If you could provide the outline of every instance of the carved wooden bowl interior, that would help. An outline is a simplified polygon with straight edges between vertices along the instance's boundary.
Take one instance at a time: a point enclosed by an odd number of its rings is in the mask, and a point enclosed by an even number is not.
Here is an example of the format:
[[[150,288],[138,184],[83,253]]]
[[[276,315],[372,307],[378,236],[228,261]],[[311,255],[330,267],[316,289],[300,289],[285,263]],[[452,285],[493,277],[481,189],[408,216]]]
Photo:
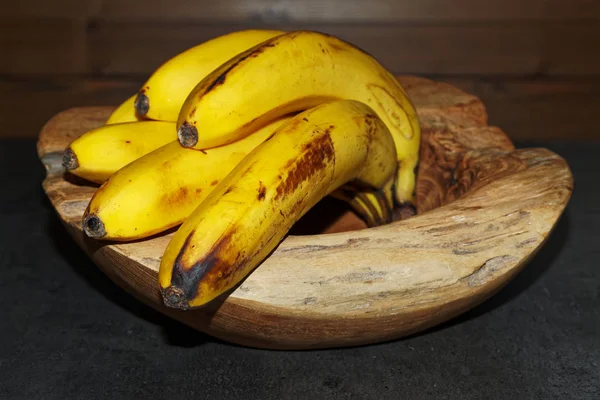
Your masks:
[[[81,231],[81,217],[96,187],[64,174],[60,161],[62,151],[74,138],[105,122],[113,107],[88,107],[71,109],[54,116],[44,127],[38,140],[38,153],[47,170],[44,189],[68,231],[99,267],[118,285],[161,312],[192,327],[224,340],[247,346],[280,349],[305,349],[358,345],[395,339],[421,331],[454,317],[483,301],[512,279],[544,243],[570,198],[573,183],[569,168],[561,157],[546,149],[515,149],[510,140],[499,128],[488,126],[485,108],[480,100],[449,85],[415,77],[401,76],[400,80],[417,108],[422,126],[422,140],[417,189],[417,215],[383,226],[369,229],[341,202],[326,198],[309,212],[271,255],[234,291],[203,309],[182,311],[164,307],[159,293],[157,275],[160,259],[172,233],[130,243],[110,243],[88,239]]]

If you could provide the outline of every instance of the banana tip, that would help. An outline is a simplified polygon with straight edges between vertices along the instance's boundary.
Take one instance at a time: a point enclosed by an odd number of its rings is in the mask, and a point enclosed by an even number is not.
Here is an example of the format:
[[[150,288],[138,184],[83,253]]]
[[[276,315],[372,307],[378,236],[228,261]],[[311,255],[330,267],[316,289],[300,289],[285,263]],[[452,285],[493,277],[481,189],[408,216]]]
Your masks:
[[[189,304],[186,298],[183,290],[177,287],[169,286],[169,287],[162,289],[162,295],[165,306],[172,308],[183,310],[189,310]]]
[[[95,238],[103,238],[106,234],[105,227],[101,219],[97,215],[93,214],[89,214],[84,217],[82,222],[82,226],[83,230],[88,237]]]
[[[139,116],[144,116],[148,113],[149,109],[149,98],[143,93],[145,92],[139,92],[135,100],[134,105],[136,112]]]
[[[180,143],[183,147],[192,147],[196,145],[198,141],[198,133],[197,128],[188,122],[184,122],[179,129],[177,133],[178,135],[178,139]]]
[[[69,170],[73,170],[79,167],[78,159],[74,151],[69,147],[64,152],[62,158],[62,165],[65,169]]]

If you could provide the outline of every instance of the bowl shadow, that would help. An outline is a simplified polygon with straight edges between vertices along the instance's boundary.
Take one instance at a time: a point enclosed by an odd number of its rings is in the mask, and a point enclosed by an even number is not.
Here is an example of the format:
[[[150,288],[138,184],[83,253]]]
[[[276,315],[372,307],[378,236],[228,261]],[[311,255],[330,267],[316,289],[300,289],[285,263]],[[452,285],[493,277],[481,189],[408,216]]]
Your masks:
[[[71,237],[42,190],[41,196],[44,206],[48,208],[48,217],[46,223],[46,232],[56,250],[80,279],[111,302],[138,318],[162,328],[164,340],[167,344],[179,347],[193,347],[210,342],[222,342],[218,339],[193,329],[182,323],[161,313],[133,296],[120,287],[101,271],[83,250],[77,244]]]

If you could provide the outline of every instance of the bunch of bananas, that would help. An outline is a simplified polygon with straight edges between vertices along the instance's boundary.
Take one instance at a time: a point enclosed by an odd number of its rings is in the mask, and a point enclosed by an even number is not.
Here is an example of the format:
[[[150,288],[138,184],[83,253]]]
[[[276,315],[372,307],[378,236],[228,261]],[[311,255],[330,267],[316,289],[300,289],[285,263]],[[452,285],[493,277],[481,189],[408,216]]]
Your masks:
[[[399,82],[373,57],[339,38],[311,31],[244,30],[214,38],[173,57],[156,70],[138,92],[117,108],[103,126],[87,132],[72,142],[63,155],[63,166],[71,173],[100,185],[87,207],[82,223],[85,234],[92,238],[117,241],[137,240],[178,227],[163,255],[158,277],[164,303],[171,308],[188,309],[199,307],[234,288],[280,243],[296,221],[326,195],[345,201],[370,227],[392,222],[395,210],[414,204],[415,172],[418,161],[420,133],[416,112]]]

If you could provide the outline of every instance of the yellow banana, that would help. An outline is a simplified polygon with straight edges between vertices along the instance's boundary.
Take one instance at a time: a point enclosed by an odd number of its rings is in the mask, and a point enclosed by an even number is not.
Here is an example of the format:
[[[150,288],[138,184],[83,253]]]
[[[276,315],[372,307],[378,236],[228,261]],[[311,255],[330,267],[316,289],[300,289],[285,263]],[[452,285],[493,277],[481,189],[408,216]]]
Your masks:
[[[205,304],[234,287],[264,259],[284,237],[295,222],[322,198],[347,183],[355,183],[357,187],[384,188],[393,180],[396,169],[396,154],[393,139],[389,131],[369,106],[351,99],[322,104],[297,115],[278,129],[239,163],[180,226],[165,250],[159,270],[159,281],[164,302],[167,306],[182,309],[196,308]]]
[[[244,30],[234,32],[214,38],[180,53],[163,64],[149,77],[140,90],[135,101],[135,108],[138,115],[157,120],[176,121],[181,107],[187,96],[197,83],[222,64],[239,53],[266,40],[285,33],[283,31],[269,30]]]
[[[231,144],[202,151],[183,147],[175,140],[135,160],[121,168],[115,165],[115,169],[106,182],[94,194],[83,216],[82,228],[88,237],[117,241],[127,241],[145,238],[164,231],[181,224],[227,174],[253,149],[262,142],[280,126],[292,117],[288,116],[272,122],[253,134]],[[390,222],[389,208],[380,206],[387,196],[367,188],[354,188],[349,185],[341,188],[331,195],[347,202],[358,215],[365,220],[368,226],[375,226]]]
[[[368,227],[373,227],[389,223],[394,220],[393,207],[393,194],[392,189],[393,179],[386,186],[380,189],[376,190],[369,188],[356,188],[351,184],[345,185],[332,193],[331,196],[344,201],[348,204],[356,214],[364,220]]]
[[[62,164],[70,173],[96,183],[102,183],[116,171],[133,161],[168,143],[176,140],[175,122],[153,121],[134,122],[105,125],[87,132],[72,142],[63,154]]]
[[[376,59],[352,45],[332,36],[310,31],[296,31],[272,38],[236,56],[212,72],[194,88],[183,105],[177,121],[178,137],[183,146],[204,149],[229,143],[243,137],[273,118],[289,112],[303,110],[332,99],[353,99],[369,105],[388,127],[395,141],[398,160],[398,173],[395,183],[395,198],[400,205],[414,202],[415,171],[418,161],[420,130],[418,118],[414,108],[401,85]]]
[[[98,189],[92,198],[84,215],[82,226],[85,233],[92,238],[123,241],[144,238],[163,231],[180,224],[201,202],[226,175],[254,148],[274,132],[276,128],[291,118],[286,117],[275,121],[243,139],[228,145],[202,151],[184,148],[175,140],[132,162],[111,175],[107,182]]]
[[[120,123],[140,121],[144,119],[136,114],[134,106],[134,102],[137,95],[133,95],[126,100],[113,111],[105,123],[105,125]]]

